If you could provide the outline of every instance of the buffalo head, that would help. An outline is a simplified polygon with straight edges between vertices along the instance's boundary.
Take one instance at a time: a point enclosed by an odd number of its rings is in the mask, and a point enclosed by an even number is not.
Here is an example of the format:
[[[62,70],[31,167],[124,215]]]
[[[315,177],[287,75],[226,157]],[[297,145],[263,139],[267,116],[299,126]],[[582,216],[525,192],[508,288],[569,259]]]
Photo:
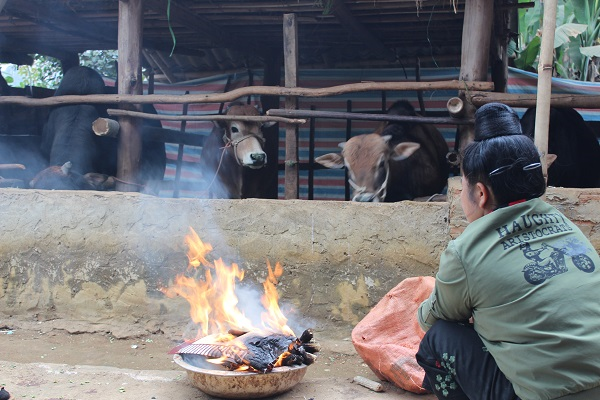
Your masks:
[[[393,147],[388,144],[392,136],[388,135],[383,136],[373,133],[359,135],[339,144],[342,149],[341,153],[331,153],[315,158],[316,162],[328,168],[341,168],[346,167],[348,171],[349,183],[353,189],[352,200],[362,202],[384,202],[387,193],[390,174],[390,163],[408,158],[421,147],[419,143],[411,142],[402,142]]]

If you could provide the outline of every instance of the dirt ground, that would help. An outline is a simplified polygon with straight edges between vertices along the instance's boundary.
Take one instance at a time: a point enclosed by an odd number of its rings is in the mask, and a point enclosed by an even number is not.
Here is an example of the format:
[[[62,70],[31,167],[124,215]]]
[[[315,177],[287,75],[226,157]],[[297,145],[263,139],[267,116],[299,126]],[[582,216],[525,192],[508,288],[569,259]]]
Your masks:
[[[14,327],[0,323],[0,383],[11,395],[11,399],[61,400],[90,399],[157,400],[186,399],[215,399],[190,384],[185,371],[175,363],[167,352],[179,342],[161,334],[133,338],[117,339],[108,334],[98,333],[71,334],[63,330],[47,329],[42,321],[38,326]],[[271,399],[301,399],[306,400],[363,399],[367,400],[406,399],[433,400],[433,395],[416,395],[379,380],[356,353],[349,338],[328,338],[319,333],[318,340],[322,348],[316,363],[308,367],[306,375],[292,390]],[[380,382],[384,388],[384,392],[374,392],[353,382],[354,376],[361,376]]]

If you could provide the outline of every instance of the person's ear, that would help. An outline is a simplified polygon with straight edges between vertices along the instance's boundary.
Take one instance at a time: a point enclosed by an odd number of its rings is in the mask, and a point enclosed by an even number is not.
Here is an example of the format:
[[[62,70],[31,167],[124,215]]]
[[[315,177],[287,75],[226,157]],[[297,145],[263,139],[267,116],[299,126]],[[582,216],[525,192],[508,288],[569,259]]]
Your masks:
[[[491,194],[487,186],[480,182],[477,182],[475,186],[475,196],[478,207],[482,209],[486,209],[490,207],[490,203],[492,199]]]

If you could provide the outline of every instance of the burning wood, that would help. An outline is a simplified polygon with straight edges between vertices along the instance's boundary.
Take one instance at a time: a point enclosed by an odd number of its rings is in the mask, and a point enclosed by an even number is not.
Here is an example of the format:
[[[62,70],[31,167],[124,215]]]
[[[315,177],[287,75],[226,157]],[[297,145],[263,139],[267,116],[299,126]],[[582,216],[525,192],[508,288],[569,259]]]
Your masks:
[[[249,371],[267,373],[280,366],[309,365],[315,362],[321,346],[314,341],[312,330],[307,329],[298,338],[287,324],[287,319],[283,314],[278,305],[279,296],[276,287],[283,270],[278,262],[273,269],[267,260],[268,275],[263,284],[264,294],[261,298],[261,303],[264,310],[261,315],[261,329],[237,308],[238,299],[235,292],[235,280],[243,280],[244,272],[235,264],[228,266],[220,259],[210,262],[207,256],[212,249],[211,245],[203,243],[192,229],[191,234],[185,238],[190,249],[187,255],[190,261],[188,269],[204,267],[204,279],[196,279],[182,275],[177,275],[174,285],[161,289],[168,297],[182,296],[190,303],[190,314],[194,323],[200,325],[196,338],[187,341],[171,350],[171,354],[179,354],[184,361],[193,366],[206,369],[223,367],[229,370]]]
[[[308,329],[298,338],[280,333],[257,331],[248,332],[224,341],[222,336],[206,337],[191,343],[185,343],[174,348],[170,353],[176,353],[181,355],[185,362],[195,366],[206,365],[204,361],[212,362],[221,365],[230,370],[246,370],[263,373],[271,372],[273,368],[280,366],[290,366],[304,364],[309,365],[315,362],[320,346],[314,342],[312,330]]]

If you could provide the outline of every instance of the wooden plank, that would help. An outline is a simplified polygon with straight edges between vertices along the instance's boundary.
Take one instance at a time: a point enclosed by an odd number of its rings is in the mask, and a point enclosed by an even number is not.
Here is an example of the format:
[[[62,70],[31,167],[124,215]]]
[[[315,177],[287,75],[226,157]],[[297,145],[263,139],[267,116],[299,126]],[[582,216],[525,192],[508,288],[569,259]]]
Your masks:
[[[286,88],[293,88],[297,86],[298,52],[298,28],[295,14],[284,14],[283,19],[284,62],[285,74],[285,84]],[[297,125],[293,125],[287,124],[285,130],[285,152],[286,156],[285,161],[285,199],[299,199],[298,155],[298,130]],[[297,97],[293,96],[287,96],[285,100],[285,106],[286,110],[296,110],[298,105]]]
[[[141,65],[143,18],[142,0],[119,0],[118,48],[118,94],[142,95],[143,91],[143,83]],[[139,191],[137,176],[138,177],[142,146],[141,131],[142,120],[131,116],[121,116],[119,119],[120,129],[117,165],[117,182],[116,189],[120,191]],[[141,111],[141,105],[127,104],[120,104],[121,108],[133,111]]]

